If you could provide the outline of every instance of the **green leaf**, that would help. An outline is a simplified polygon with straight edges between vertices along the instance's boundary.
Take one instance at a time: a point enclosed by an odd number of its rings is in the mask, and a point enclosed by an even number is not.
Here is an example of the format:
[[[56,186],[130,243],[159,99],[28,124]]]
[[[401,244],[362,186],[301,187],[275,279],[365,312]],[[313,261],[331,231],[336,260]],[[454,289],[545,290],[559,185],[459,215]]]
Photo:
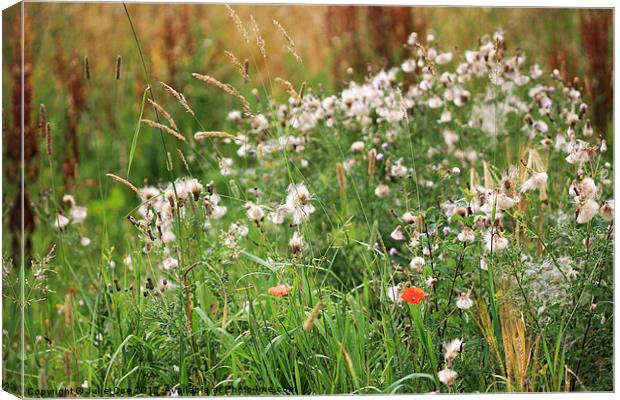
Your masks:
[[[247,258],[261,265],[266,267],[272,271],[273,272],[277,272],[280,268],[277,267],[270,264],[266,261],[252,254],[242,251],[241,254]]]
[[[143,118],[144,106],[146,101],[147,91],[151,89],[148,85],[147,88],[144,90],[141,105],[137,126],[136,126],[132,140],[130,151],[128,162],[127,177],[129,177],[131,167],[137,145],[139,132],[140,131],[142,116]]]

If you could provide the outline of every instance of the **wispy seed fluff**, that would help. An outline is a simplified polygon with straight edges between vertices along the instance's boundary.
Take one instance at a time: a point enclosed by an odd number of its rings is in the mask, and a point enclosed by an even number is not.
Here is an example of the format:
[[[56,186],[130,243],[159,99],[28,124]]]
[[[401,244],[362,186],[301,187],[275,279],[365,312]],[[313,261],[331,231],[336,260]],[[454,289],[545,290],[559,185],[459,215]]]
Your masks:
[[[590,199],[595,197],[597,193],[597,188],[595,183],[593,179],[589,177],[585,177],[582,181],[578,182],[574,182],[571,186],[569,193],[574,196],[581,196]]]
[[[300,253],[303,247],[303,236],[299,235],[298,231],[295,231],[292,237],[289,242],[289,246],[290,246],[293,253],[294,254],[296,254]]]
[[[405,240],[405,236],[401,226],[399,224],[392,232],[390,235],[393,240],[401,241]]]
[[[597,192],[597,188],[593,178],[587,177],[577,183],[573,183],[569,191],[571,195],[575,196],[575,202],[577,203],[576,214],[576,220],[578,224],[585,224],[592,220],[595,215],[599,212],[599,206],[595,199]]]
[[[56,219],[54,222],[54,224],[55,228],[60,229],[62,229],[67,226],[70,222],[70,220],[62,214],[58,213],[60,214],[57,214]]]
[[[364,149],[364,142],[362,141],[357,141],[351,144],[351,152],[355,153],[359,153],[363,151]]]
[[[599,211],[600,216],[606,221],[609,222],[613,221],[614,215],[614,203],[613,198],[612,200],[608,200],[604,202]]]
[[[546,172],[536,172],[531,175],[530,178],[525,181],[522,185],[520,191],[524,192],[537,189],[541,189],[545,187],[547,182],[548,176]]]
[[[265,213],[262,207],[251,202],[247,202],[249,203],[246,203],[245,207],[247,211],[247,218],[253,221],[260,221],[264,218],[265,214]]]
[[[416,218],[411,212],[407,212],[403,214],[402,218],[405,223],[409,224],[413,224],[416,222]]]
[[[304,184],[300,183],[301,184],[291,184],[288,189],[286,200],[286,204],[292,213],[295,225],[298,225],[309,218],[310,214],[314,213],[315,207],[310,202],[311,196],[308,190]]]
[[[438,372],[437,376],[441,382],[448,386],[452,386],[455,382],[456,378],[458,377],[458,373],[450,368],[447,367],[442,370]]]
[[[413,258],[410,263],[410,267],[415,271],[417,272],[421,272],[424,265],[425,265],[425,261],[424,258],[417,256]]]
[[[390,191],[390,190],[389,186],[382,184],[380,184],[380,185],[376,187],[374,192],[377,197],[382,198],[383,198],[389,195]]]
[[[444,358],[446,361],[449,367],[451,367],[453,361],[458,355],[462,350],[464,345],[462,339],[457,338],[450,341],[443,343],[444,354]]]
[[[504,250],[508,245],[508,239],[501,237],[499,233],[495,233],[491,234],[489,230],[484,237],[485,245],[485,249],[488,253],[492,251],[495,252]]]
[[[581,197],[577,206],[576,214],[577,216],[576,220],[578,224],[583,224],[587,223],[592,220],[593,217],[598,213],[599,209],[599,205],[592,199],[585,198]]]
[[[465,227],[457,236],[457,239],[461,242],[466,243],[473,242],[475,239],[475,234],[473,230],[469,228]]]
[[[456,302],[457,307],[462,310],[466,310],[472,307],[473,305],[473,300],[471,300],[470,295],[469,293],[462,292]]]

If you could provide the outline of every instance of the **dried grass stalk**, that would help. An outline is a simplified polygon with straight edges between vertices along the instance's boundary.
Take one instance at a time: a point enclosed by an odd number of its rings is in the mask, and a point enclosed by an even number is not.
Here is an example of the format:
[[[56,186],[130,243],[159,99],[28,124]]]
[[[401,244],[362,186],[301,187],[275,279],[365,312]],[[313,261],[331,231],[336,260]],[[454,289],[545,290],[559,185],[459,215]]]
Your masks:
[[[185,110],[193,116],[195,116],[194,112],[193,111],[190,107],[182,93],[176,91],[175,89],[163,82],[160,82],[163,86],[165,90],[172,94],[179,102]]]
[[[175,122],[169,113],[160,105],[154,101],[150,98],[147,98],[147,100],[156,110],[162,114],[162,115],[168,122],[172,128],[173,129],[178,132],[179,130]]]
[[[47,122],[45,128],[45,135],[47,147],[47,152],[50,157],[53,153],[53,148],[52,139],[51,126],[49,122]]]
[[[236,12],[229,5],[225,5],[228,10],[230,16],[233,20],[238,31],[239,31],[243,38],[247,45],[248,43],[249,45],[249,38],[248,33],[243,24],[240,18]]]
[[[312,311],[303,325],[303,330],[305,331],[309,331],[314,325],[323,307],[323,305],[321,301],[319,301],[315,306]]]
[[[147,119],[142,119],[141,122],[143,122],[155,128],[161,129],[165,131],[167,133],[173,136],[182,141],[185,141],[185,138],[178,132],[171,128],[167,126],[151,120]]]
[[[509,304],[503,304],[500,308],[500,321],[503,344],[504,348],[507,382],[509,391],[516,389],[518,391],[528,391],[528,368],[530,363],[532,346],[529,338],[526,334],[526,328],[523,316],[518,314]]]
[[[39,110],[39,121],[38,126],[41,138],[45,138],[46,134],[46,126],[47,122],[46,113],[46,108],[44,104],[41,104]]]
[[[196,73],[192,73],[192,76],[197,79],[205,82],[237,98],[242,103],[242,107],[247,115],[252,115],[250,108],[249,103],[245,97],[239,93],[237,89],[233,86],[229,84],[225,84],[221,82],[215,78],[208,75],[204,75]]]
[[[72,297],[72,293],[69,291],[65,296],[64,310],[65,320],[65,325],[67,326],[71,326],[73,321]]]
[[[235,140],[237,139],[237,137],[231,134],[225,132],[215,131],[200,131],[196,133],[195,132],[194,138],[197,140],[203,139],[208,137],[212,137],[229,138]]]
[[[505,376],[505,370],[503,361],[496,338],[492,322],[485,302],[482,298],[478,297],[475,302],[478,313],[478,318],[476,321],[482,334],[489,346],[500,368],[501,374]]]
[[[340,349],[345,359],[345,361],[353,378],[354,381],[357,381],[357,374],[356,374],[352,360],[350,356],[342,343],[340,343]]]
[[[287,48],[299,63],[303,63],[301,58],[296,51],[295,43],[292,39],[288,34],[284,28],[278,21],[274,19],[273,23],[283,36],[285,40],[287,43]]]
[[[67,381],[70,385],[72,384],[71,361],[71,354],[69,350],[65,350],[64,355],[64,361],[65,373]]]
[[[257,47],[258,47],[264,59],[266,59],[266,50],[265,41],[262,36],[260,32],[260,30],[253,16],[253,15],[250,16],[251,20],[251,25],[253,33],[254,32],[256,40]]]
[[[483,172],[484,184],[486,188],[492,188],[493,186],[493,180],[488,163],[485,161],[483,161]]]
[[[300,96],[294,88],[292,84],[288,81],[282,78],[276,76],[275,81],[277,82],[283,86],[288,94],[295,99],[298,100],[300,99]]]
[[[131,183],[125,179],[110,173],[107,173],[106,176],[128,187],[138,195],[138,197],[141,197],[141,193],[138,188]]]
[[[189,165],[181,150],[177,148],[177,152],[184,166],[188,172],[188,173],[192,174],[191,173],[189,166]]]
[[[224,51],[225,55],[226,55],[242,77],[245,83],[249,80],[249,75],[248,75],[246,66],[243,64],[241,62],[234,54],[228,51]],[[247,65],[249,68],[249,63]]]
[[[342,163],[338,163],[337,166],[337,176],[338,186],[343,193],[346,189],[346,181],[345,177],[344,170]]]
[[[376,157],[377,151],[373,147],[368,153],[368,174],[369,176],[373,176],[375,172],[376,168]]]

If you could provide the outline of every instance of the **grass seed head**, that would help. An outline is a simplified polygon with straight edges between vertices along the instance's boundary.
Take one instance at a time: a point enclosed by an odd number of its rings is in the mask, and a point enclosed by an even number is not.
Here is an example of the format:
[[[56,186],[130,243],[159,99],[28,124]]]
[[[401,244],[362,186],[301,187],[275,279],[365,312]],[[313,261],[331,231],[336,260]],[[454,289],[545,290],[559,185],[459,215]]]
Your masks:
[[[178,132],[179,130],[175,122],[170,114],[161,106],[153,100],[151,98],[147,98],[147,100],[154,108],[157,112],[161,113],[163,117],[167,120],[172,129]]]
[[[107,172],[106,176],[126,186],[136,193],[140,199],[142,196],[140,190],[134,185],[127,180],[116,175]]]
[[[322,301],[319,301],[315,306],[304,323],[303,326],[303,330],[305,331],[309,331],[315,324],[322,309],[323,309],[323,305]]]
[[[142,119],[141,122],[145,123],[150,126],[154,128],[160,129],[174,137],[182,141],[186,140],[180,133],[173,129],[167,126],[157,122],[147,119]]]
[[[89,60],[88,56],[85,56],[84,59],[84,72],[85,78],[86,80],[90,80],[91,76],[90,66],[89,64]]]
[[[247,72],[249,68],[249,62],[247,59],[245,63],[241,62],[233,53],[228,51],[224,51],[225,54],[233,65],[237,70],[245,82],[249,81],[249,76]]]
[[[289,36],[287,32],[284,28],[278,21],[274,19],[273,23],[282,35],[284,38],[287,44],[287,48],[297,61],[297,62],[302,63],[302,59],[298,54],[296,51],[295,43],[294,43],[293,39]]]
[[[266,59],[266,50],[265,41],[262,36],[259,29],[258,25],[255,20],[253,15],[250,16],[251,20],[252,31],[254,32],[256,40],[257,47],[259,48],[260,52],[264,59]]]
[[[190,107],[182,93],[176,91],[175,89],[163,82],[160,82],[166,91],[167,91],[173,95],[178,101],[185,110],[193,116],[195,115],[193,111]]]
[[[118,55],[116,59],[115,78],[117,80],[119,80],[121,76],[121,67],[122,59],[120,55]]]
[[[231,18],[232,18],[237,29],[242,36],[247,45],[248,43],[249,45],[249,38],[248,33],[243,24],[240,18],[233,8],[228,5],[226,5],[226,7],[228,11]]]

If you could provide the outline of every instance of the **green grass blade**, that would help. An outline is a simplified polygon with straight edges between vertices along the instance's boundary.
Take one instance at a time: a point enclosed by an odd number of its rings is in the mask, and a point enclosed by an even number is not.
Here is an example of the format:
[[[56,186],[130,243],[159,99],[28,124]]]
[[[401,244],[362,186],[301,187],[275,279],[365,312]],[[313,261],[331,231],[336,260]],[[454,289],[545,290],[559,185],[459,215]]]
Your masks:
[[[140,110],[138,121],[134,132],[130,149],[127,172],[127,179],[130,173],[132,162],[134,157],[141,125],[147,94],[151,86],[147,86],[143,93]]]

